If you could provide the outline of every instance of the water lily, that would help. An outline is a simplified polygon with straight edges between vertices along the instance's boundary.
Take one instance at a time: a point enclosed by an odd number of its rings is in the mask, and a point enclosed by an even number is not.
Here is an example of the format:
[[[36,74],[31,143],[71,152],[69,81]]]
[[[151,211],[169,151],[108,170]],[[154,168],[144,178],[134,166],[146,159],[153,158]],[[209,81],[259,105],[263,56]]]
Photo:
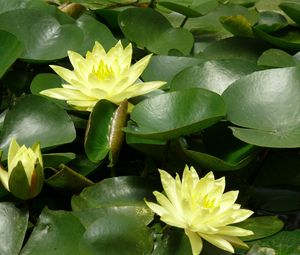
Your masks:
[[[213,172],[209,172],[207,175],[200,179],[197,173],[193,167],[189,169],[186,165],[181,181],[178,175],[174,179],[170,174],[163,170],[159,170],[162,184],[165,194],[155,191],[154,194],[158,203],[145,201],[150,209],[160,216],[161,220],[169,225],[184,229],[185,233],[188,237],[192,248],[193,255],[197,255],[201,252],[203,244],[202,239],[228,252],[234,253],[234,249],[232,245],[235,245],[247,247],[248,246],[237,237],[250,235],[254,232],[230,225],[242,221],[249,217],[253,212],[246,209],[241,209],[241,205],[235,203],[238,196],[239,191],[231,191],[224,193],[225,185],[225,177],[215,180]]]
[[[8,171],[0,167],[0,178],[3,186],[15,196],[22,199],[27,199],[32,198],[39,194],[42,188],[44,179],[43,167],[43,163],[41,154],[40,145],[36,144],[28,148],[24,144],[20,147],[16,140],[12,139],[9,149],[8,153],[8,157],[7,161]]]
[[[59,66],[51,65],[50,67],[68,83],[62,84],[62,88],[55,88],[44,90],[39,93],[56,99],[65,100],[76,109],[86,111],[91,111],[97,102],[103,98],[118,105],[124,100],[151,92],[165,84],[163,81],[141,82],[136,82],[150,61],[151,54],[146,56],[131,66],[132,56],[132,45],[130,44],[124,49],[120,41],[106,53],[103,47],[99,42],[95,42],[92,52],[88,51],[85,58],[76,52],[70,51],[68,53],[70,61],[74,68],[73,71]]]

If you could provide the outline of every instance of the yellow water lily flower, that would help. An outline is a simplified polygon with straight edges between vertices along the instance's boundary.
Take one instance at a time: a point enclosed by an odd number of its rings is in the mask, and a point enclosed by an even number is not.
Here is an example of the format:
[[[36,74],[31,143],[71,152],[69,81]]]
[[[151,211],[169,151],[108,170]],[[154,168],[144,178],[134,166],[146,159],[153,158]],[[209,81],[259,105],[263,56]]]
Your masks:
[[[247,247],[248,246],[237,237],[252,235],[252,231],[247,230],[234,226],[229,225],[240,222],[253,215],[252,211],[245,209],[241,209],[239,204],[235,203],[239,192],[237,191],[231,191],[224,193],[225,185],[225,177],[215,180],[214,175],[211,171],[204,177],[200,179],[197,173],[193,167],[189,169],[186,165],[181,181],[178,175],[174,178],[164,170],[159,170],[162,184],[165,194],[155,191],[154,194],[159,204],[146,201],[146,203],[150,209],[160,216],[161,220],[169,225],[184,229],[185,233],[188,237],[192,248],[193,255],[199,255],[203,247],[202,238],[210,243],[228,252],[234,253],[234,249],[232,245]]]
[[[132,45],[130,44],[124,49],[120,41],[106,53],[103,47],[99,42],[95,42],[92,52],[88,51],[85,58],[76,52],[68,51],[68,55],[71,63],[74,67],[73,71],[59,66],[51,65],[50,67],[68,83],[62,84],[62,88],[57,88],[49,89],[39,92],[42,94],[56,99],[65,100],[76,109],[86,111],[91,111],[97,102],[102,99],[105,99],[119,105],[123,100],[145,94],[159,88],[166,83],[162,81],[142,82],[136,82],[148,64],[152,54],[146,56],[131,66],[132,56]]]
[[[15,196],[22,199],[29,199],[34,197],[39,194],[42,188],[44,180],[43,164],[41,152],[39,143],[28,148],[24,144],[20,147],[16,140],[12,139],[9,149],[7,163],[8,167],[8,171],[4,170],[0,165],[0,178],[3,186]]]

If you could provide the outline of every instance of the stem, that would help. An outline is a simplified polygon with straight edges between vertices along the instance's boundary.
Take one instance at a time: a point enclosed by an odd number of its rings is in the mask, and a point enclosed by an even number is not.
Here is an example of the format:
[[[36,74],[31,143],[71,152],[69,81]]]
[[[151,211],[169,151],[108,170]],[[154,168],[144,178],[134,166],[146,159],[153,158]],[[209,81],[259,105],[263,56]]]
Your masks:
[[[183,28],[188,19],[188,18],[186,15],[182,22],[180,26],[180,28]]]

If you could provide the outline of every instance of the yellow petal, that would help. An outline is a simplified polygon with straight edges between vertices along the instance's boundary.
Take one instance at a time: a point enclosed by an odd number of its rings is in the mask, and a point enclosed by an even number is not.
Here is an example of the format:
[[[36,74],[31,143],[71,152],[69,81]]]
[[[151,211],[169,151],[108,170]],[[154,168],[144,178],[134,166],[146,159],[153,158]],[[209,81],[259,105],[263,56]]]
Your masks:
[[[130,78],[130,82],[131,84],[134,83],[143,72],[149,63],[150,60],[152,56],[152,54],[149,54],[141,59],[129,68],[128,73],[128,77]]]
[[[5,189],[9,191],[9,187],[8,183],[9,179],[9,175],[7,171],[6,171],[0,167],[0,178],[2,183],[5,188]]]
[[[255,234],[252,231],[237,227],[233,226],[223,226],[218,229],[218,234],[222,235],[233,236],[247,236]]]
[[[148,202],[146,199],[145,202],[150,209],[154,212],[160,216],[167,213],[167,210],[163,207],[157,204],[152,202]]]
[[[125,98],[129,98],[138,96],[146,94],[159,88],[165,84],[166,84],[166,82],[158,81],[155,81],[151,82],[137,83],[131,86],[123,92]]]
[[[175,180],[174,179],[170,174],[163,170],[159,170],[162,184],[164,190],[168,198],[174,206],[175,207],[177,212],[180,213],[182,213],[182,209],[180,205],[180,201],[178,199],[176,188]]]
[[[228,236],[224,236],[224,239],[231,243],[232,245],[243,248],[248,248],[248,245],[238,238],[236,237]]]
[[[20,147],[15,138],[11,138],[13,139],[11,140],[8,152],[8,164],[9,166],[17,153],[19,151]]]
[[[82,93],[81,91],[73,89],[63,88],[52,88],[54,89],[49,89],[41,91],[40,94],[50,97],[55,98],[61,100],[89,100],[94,99]]]
[[[58,66],[54,65],[50,65],[51,68],[61,77],[67,82],[69,83],[73,82],[71,81],[76,78],[73,71],[71,71],[68,69]]]
[[[220,235],[212,234],[214,235],[209,235],[201,233],[198,233],[201,237],[210,243],[219,248],[229,252],[232,253],[234,253],[234,250],[231,244]]]
[[[202,239],[201,238],[198,234],[187,229],[185,229],[185,233],[188,237],[191,245],[193,255],[199,255],[202,249],[203,245]]]

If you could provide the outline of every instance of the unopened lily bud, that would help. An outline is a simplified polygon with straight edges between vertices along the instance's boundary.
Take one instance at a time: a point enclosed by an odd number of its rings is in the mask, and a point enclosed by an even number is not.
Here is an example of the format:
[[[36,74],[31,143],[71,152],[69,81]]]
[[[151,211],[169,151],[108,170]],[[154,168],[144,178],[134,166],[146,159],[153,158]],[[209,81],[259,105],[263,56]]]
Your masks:
[[[1,167],[0,168],[0,177],[1,181],[5,188],[9,191],[15,196],[19,198],[24,200],[32,198],[38,195],[42,189],[44,178],[43,165],[41,153],[40,146],[39,144],[35,144],[31,147],[28,148],[24,145],[20,147],[16,140],[12,139],[9,147],[7,164],[8,172]]]

